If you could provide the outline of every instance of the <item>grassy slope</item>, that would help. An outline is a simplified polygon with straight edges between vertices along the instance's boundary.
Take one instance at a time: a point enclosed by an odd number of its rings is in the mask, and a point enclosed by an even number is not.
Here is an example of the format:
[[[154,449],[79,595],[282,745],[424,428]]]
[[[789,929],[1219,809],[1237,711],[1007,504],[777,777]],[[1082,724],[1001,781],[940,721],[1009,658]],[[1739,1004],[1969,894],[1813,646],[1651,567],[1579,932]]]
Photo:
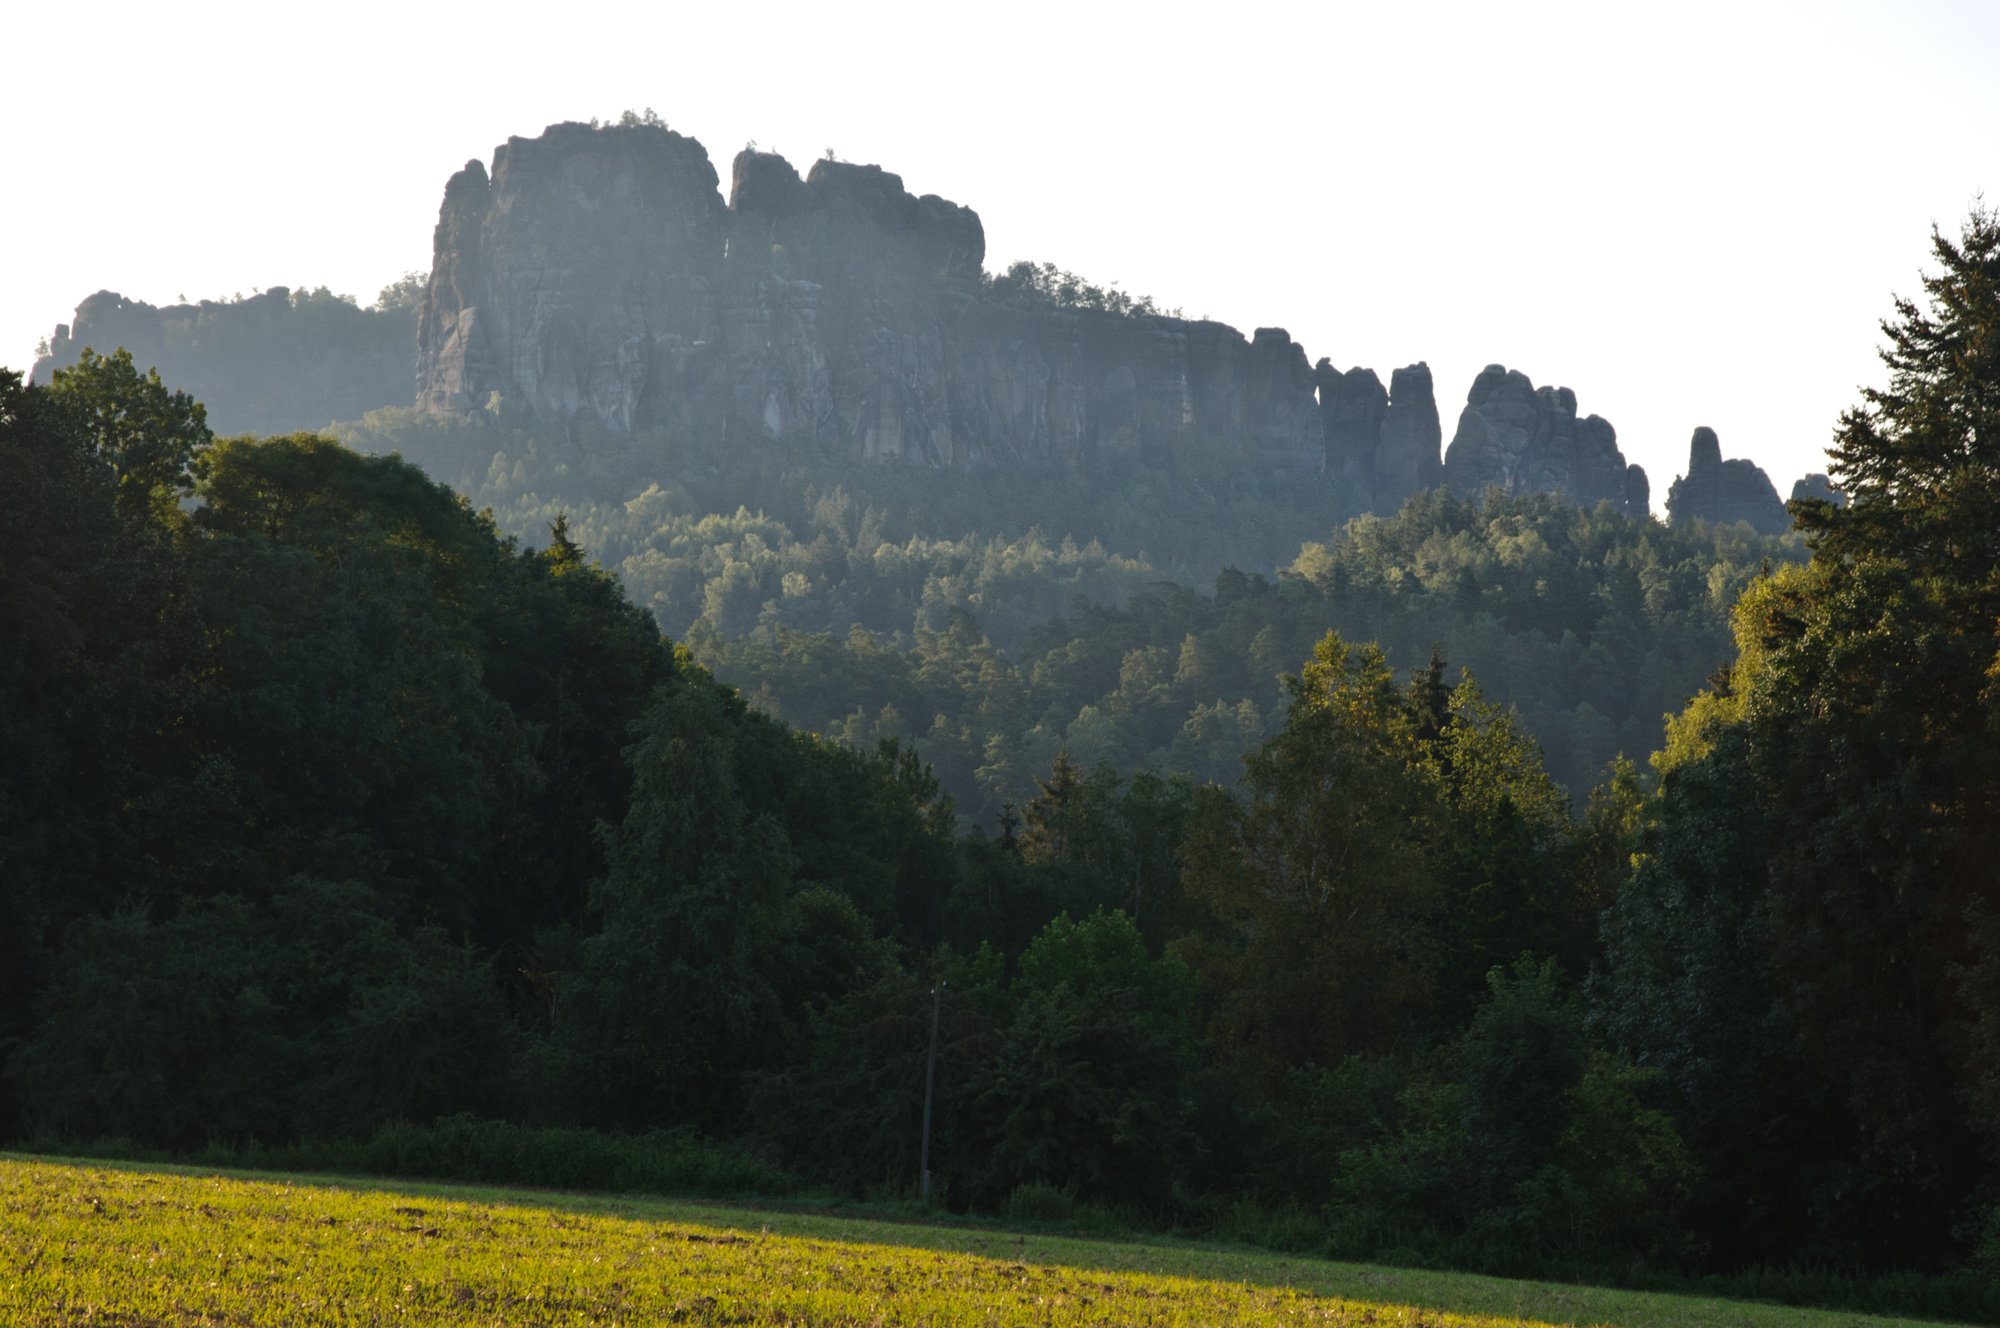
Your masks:
[[[1356,1265],[1190,1245],[1107,1242],[647,1199],[607,1198],[403,1183],[210,1175],[190,1169],[0,1158],[0,1321],[13,1324],[581,1323],[1041,1324],[1386,1323],[1462,1328],[1526,1324],[1870,1326],[1914,1322],[1849,1314]]]

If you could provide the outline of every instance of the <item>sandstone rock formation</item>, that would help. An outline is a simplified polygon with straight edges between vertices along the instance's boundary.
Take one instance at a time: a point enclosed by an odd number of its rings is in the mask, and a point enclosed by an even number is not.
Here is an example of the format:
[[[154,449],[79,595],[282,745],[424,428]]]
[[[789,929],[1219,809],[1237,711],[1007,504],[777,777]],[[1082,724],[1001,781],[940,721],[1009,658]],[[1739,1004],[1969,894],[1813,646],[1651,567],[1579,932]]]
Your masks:
[[[127,349],[205,402],[218,431],[277,432],[316,427],[406,401],[414,339],[417,409],[450,417],[497,405],[628,435],[654,430],[745,447],[780,438],[858,459],[936,465],[1044,465],[1112,457],[1157,462],[1205,452],[1275,485],[1310,477],[1335,489],[1337,509],[1392,513],[1411,495],[1443,484],[1468,497],[1493,484],[1511,492],[1561,491],[1582,504],[1608,501],[1636,519],[1649,514],[1646,474],[1624,460],[1607,421],[1577,417],[1575,396],[1493,365],[1476,377],[1445,456],[1431,370],[1423,362],[1395,370],[1386,389],[1373,369],[1314,365],[1287,333],[1108,307],[986,274],[984,230],[974,211],[933,195],[914,195],[882,167],[819,160],[804,177],[780,155],[746,150],[733,160],[728,198],[703,145],[654,123],[565,124],[496,148],[491,168],[472,160],[447,183],[421,301],[385,300],[366,311],[323,290],[156,308],[104,291],[85,301],[34,371],[39,382],[89,346]],[[1708,470],[1697,468],[1685,502],[1710,512]]]
[[[1790,496],[1791,501],[1812,500],[1826,501],[1837,507],[1844,507],[1848,500],[1844,491],[1834,486],[1828,474],[1814,472],[1807,474],[1795,482]]]
[[[1047,465],[1100,457],[1163,461],[1199,448],[1280,484],[1307,475],[1336,487],[1347,510],[1393,511],[1411,494],[1450,480],[1455,488],[1563,489],[1583,503],[1607,499],[1642,517],[1648,500],[1643,472],[1625,465],[1608,423],[1575,417],[1575,399],[1496,368],[1481,375],[1446,462],[1431,373],[1423,363],[1394,371],[1387,390],[1372,370],[1315,365],[1282,328],[1258,328],[1250,338],[1223,323],[1088,307],[986,277],[983,227],[974,211],[931,195],[917,196],[881,167],[820,160],[803,176],[779,155],[746,150],[733,161],[728,200],[701,144],[654,124],[564,125],[498,147],[490,170],[472,161],[448,183],[434,239],[434,263],[418,330],[419,408],[448,415],[499,402],[623,433],[690,430],[747,447],[777,436],[854,459],[939,465]]]
[[[1431,372],[1426,363],[1421,362],[1392,372],[1388,410],[1375,456],[1372,491],[1378,511],[1395,509],[1409,494],[1438,487],[1445,481],[1440,446],[1442,437]]]
[[[530,410],[591,419],[616,432],[691,426],[745,439],[792,433],[836,454],[940,464],[1162,454],[1184,433],[1235,446],[1245,460],[1274,471],[1319,471],[1327,451],[1307,357],[1282,329],[1259,329],[1251,339],[1221,324],[1053,307],[1021,308],[984,298],[984,234],[976,213],[934,196],[914,196],[882,168],[820,160],[804,179],[778,155],[747,151],[735,160],[727,205],[702,145],[656,125],[596,128],[568,123],[497,149],[491,174],[474,161],[449,182],[435,237],[433,276],[419,326],[419,406],[433,412],[464,412],[499,398]]]
[[[727,203],[702,145],[656,125],[560,126],[498,148],[491,171],[472,161],[449,182],[434,239],[434,264],[418,330],[419,407],[432,413],[464,413],[500,401],[621,431],[696,428],[744,441],[789,434],[837,455],[938,465],[1047,463],[1094,456],[1163,459],[1189,438],[1271,476],[1321,474],[1350,487],[1351,507],[1389,510],[1442,476],[1436,408],[1427,366],[1397,370],[1386,393],[1371,371],[1316,368],[1282,328],[1258,328],[1250,338],[1221,323],[997,298],[984,271],[984,230],[975,212],[931,195],[915,196],[882,168],[820,160],[804,178],[779,155],[746,150],[734,160]]]
[[[1722,460],[1715,430],[1705,426],[1696,428],[1691,439],[1688,473],[1672,483],[1666,503],[1670,521],[1679,523],[1698,518],[1717,524],[1746,522],[1761,534],[1781,534],[1791,528],[1791,520],[1767,475],[1752,462],[1742,459]]]
[[[1611,424],[1595,415],[1578,420],[1575,394],[1568,388],[1535,387],[1524,373],[1491,364],[1476,377],[1443,462],[1443,481],[1455,494],[1470,498],[1493,486],[1508,492],[1560,491],[1584,506],[1607,502],[1637,520],[1646,518],[1651,489],[1642,467],[1626,464]]]
[[[1325,445],[1325,470],[1334,481],[1348,487],[1357,509],[1390,515],[1412,494],[1438,486],[1444,477],[1439,451],[1441,431],[1430,370],[1423,362],[1394,371],[1387,391],[1374,371],[1358,367],[1340,374],[1323,358],[1314,370]]]
[[[671,391],[688,376],[690,359],[711,359],[720,345],[713,277],[724,257],[725,219],[714,169],[698,143],[660,128],[595,130],[570,123],[534,139],[513,138],[496,153],[492,176],[475,160],[449,180],[435,236],[433,268],[418,324],[419,405],[465,410],[484,405],[495,391],[527,407],[567,417],[589,415],[622,432],[645,421],[649,396]]]

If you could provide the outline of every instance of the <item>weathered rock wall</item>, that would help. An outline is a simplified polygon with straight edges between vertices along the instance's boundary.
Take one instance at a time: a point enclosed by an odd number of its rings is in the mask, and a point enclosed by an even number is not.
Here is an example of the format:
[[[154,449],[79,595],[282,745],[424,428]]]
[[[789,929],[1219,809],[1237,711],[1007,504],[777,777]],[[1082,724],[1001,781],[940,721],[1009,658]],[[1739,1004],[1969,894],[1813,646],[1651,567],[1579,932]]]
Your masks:
[[[1424,362],[1396,370],[1386,391],[1372,369],[1356,368],[1339,373],[1323,358],[1314,369],[1325,448],[1325,469],[1333,481],[1350,487],[1357,509],[1386,514],[1394,512],[1410,494],[1436,487],[1444,481],[1439,451],[1441,432],[1431,372]]]
[[[1805,475],[1795,482],[1790,497],[1791,502],[1808,501],[1824,501],[1836,507],[1845,507],[1847,503],[1847,494],[1835,486],[1827,473],[1813,472]]]
[[[984,233],[976,213],[934,196],[914,196],[882,168],[821,160],[804,179],[777,155],[745,151],[734,163],[729,203],[700,144],[659,127],[557,125],[536,139],[512,139],[496,152],[491,173],[473,161],[449,183],[435,236],[434,269],[419,328],[420,405],[434,412],[464,412],[495,395],[529,410],[591,418],[616,431],[691,424],[742,435],[800,433],[822,447],[871,459],[953,464],[1162,453],[1185,431],[1231,441],[1259,465],[1316,472],[1326,453],[1306,354],[1281,330],[1261,328],[1252,339],[1219,324],[1058,308],[1015,308],[984,297]]]
[[[418,324],[419,406],[435,411],[462,411],[485,405],[494,393],[525,407],[568,417],[589,415],[622,432],[651,422],[665,399],[687,389],[718,350],[721,330],[715,279],[721,268],[728,227],[713,168],[699,143],[661,128],[595,130],[565,123],[533,139],[513,138],[495,152],[492,174],[473,161],[449,181],[435,234],[432,273]]]
[[[563,126],[500,146],[490,170],[472,161],[449,182],[436,231],[433,273],[419,324],[419,406],[435,413],[470,412],[493,399],[622,431],[693,428],[749,445],[768,436],[796,436],[833,455],[933,465],[1042,465],[1102,456],[1167,460],[1191,444],[1272,476],[1318,476],[1343,488],[1351,510],[1394,511],[1410,494],[1449,480],[1430,369],[1420,364],[1395,371],[1387,391],[1371,370],[1315,365],[1282,328],[1258,328],[1251,337],[1217,322],[1079,308],[999,292],[984,274],[984,230],[975,212],[932,195],[915,196],[882,168],[821,160],[803,177],[778,155],[747,150],[734,160],[727,203],[702,145],[656,125]],[[1584,502],[1608,497],[1644,515],[1644,474],[1624,465],[1609,424],[1575,418],[1573,396],[1541,393],[1501,371],[1500,384],[1475,383],[1470,419],[1492,421],[1459,468],[1473,484],[1566,489]]]
[[[1648,513],[1650,486],[1642,467],[1627,464],[1610,423],[1595,415],[1578,419],[1576,395],[1569,388],[1535,387],[1524,373],[1491,364],[1475,378],[1444,461],[1444,482],[1454,493],[1470,498],[1493,486],[1508,492],[1560,491],[1584,506],[1606,502],[1638,520]]]
[[[1672,482],[1666,504],[1671,522],[1679,523],[1698,518],[1718,525],[1745,521],[1761,534],[1781,534],[1791,528],[1791,519],[1768,476],[1752,462],[1742,459],[1723,460],[1716,431],[1703,425],[1692,433],[1688,473]]]

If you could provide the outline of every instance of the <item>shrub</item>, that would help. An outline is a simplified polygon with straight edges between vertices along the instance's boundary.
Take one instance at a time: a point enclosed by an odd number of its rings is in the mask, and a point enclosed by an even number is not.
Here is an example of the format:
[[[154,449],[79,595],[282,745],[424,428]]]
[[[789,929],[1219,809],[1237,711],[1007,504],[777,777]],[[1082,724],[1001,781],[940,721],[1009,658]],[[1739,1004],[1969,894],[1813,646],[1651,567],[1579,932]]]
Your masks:
[[[1006,1202],[1004,1211],[1010,1221],[1040,1223],[1066,1223],[1074,1216],[1076,1209],[1075,1197],[1071,1192],[1038,1180],[1023,1183],[1015,1187]]]

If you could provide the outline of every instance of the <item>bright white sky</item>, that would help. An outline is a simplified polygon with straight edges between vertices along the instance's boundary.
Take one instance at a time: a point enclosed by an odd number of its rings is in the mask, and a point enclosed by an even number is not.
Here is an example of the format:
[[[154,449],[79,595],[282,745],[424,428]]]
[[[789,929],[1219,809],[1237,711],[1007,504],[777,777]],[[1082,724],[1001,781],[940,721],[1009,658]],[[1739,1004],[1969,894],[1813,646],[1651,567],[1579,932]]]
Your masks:
[[[1424,358],[1436,372],[1446,440],[1476,370],[1496,360],[1574,391],[1650,472],[1657,511],[1697,424],[1717,428],[1725,455],[1754,457],[1786,494],[1799,473],[1818,468],[1837,413],[1881,375],[1873,352],[1893,293],[1916,293],[1933,222],[1953,232],[1980,191],[2000,203],[2000,2],[1618,4],[1062,4],[672,3],[231,5],[22,4],[0,21],[0,120],[11,142],[0,225],[0,363],[26,369],[37,340],[100,287],[156,303],[322,283],[365,302],[403,271],[425,267],[445,178],[466,161],[551,122],[649,107],[706,145],[720,172],[748,139],[806,165],[828,147],[978,210],[992,267],[1031,256],[1242,327],[1285,326],[1313,357],[1388,370]]]

